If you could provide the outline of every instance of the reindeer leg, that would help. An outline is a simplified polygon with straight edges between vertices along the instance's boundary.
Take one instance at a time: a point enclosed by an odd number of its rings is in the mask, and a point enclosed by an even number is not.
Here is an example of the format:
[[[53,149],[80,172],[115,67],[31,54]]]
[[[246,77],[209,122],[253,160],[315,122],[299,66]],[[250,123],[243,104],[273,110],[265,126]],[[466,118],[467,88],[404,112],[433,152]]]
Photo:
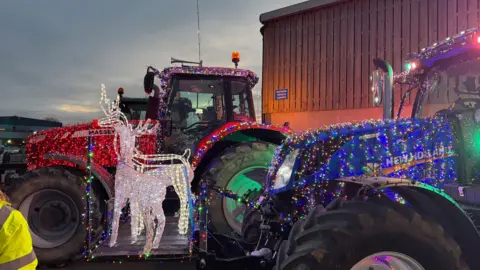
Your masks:
[[[188,177],[184,174],[182,174],[181,180],[180,187],[183,191],[182,202],[181,207],[183,214],[184,215],[181,215],[182,218],[180,222],[181,228],[179,225],[179,233],[182,234],[186,234],[188,230],[189,220],[190,214],[189,209],[190,199],[188,193],[189,185],[187,185],[187,181]]]
[[[158,248],[164,231],[165,225],[165,217],[163,207],[163,202],[165,199],[166,194],[166,190],[163,190],[161,194],[159,194],[161,200],[157,204],[152,206],[153,213],[153,216],[157,218],[157,226],[154,240],[153,241],[153,248]]]
[[[136,243],[138,239],[138,235],[140,234],[141,230],[140,228],[141,224],[141,213],[138,202],[134,200],[130,200],[130,206],[131,222],[130,220],[131,226],[131,242],[132,244]]]
[[[188,225],[189,214],[188,209],[188,193],[184,193],[183,197],[182,195],[181,206],[181,211],[179,223],[179,233],[183,235],[186,234]]]
[[[142,232],[145,228],[145,221],[143,217],[143,215],[141,215],[142,210],[142,206],[137,202],[136,206],[139,214],[137,216],[137,235],[141,235]]]
[[[173,170],[172,174],[170,174],[176,178],[171,180],[174,186],[175,192],[176,192],[178,196],[180,201],[179,218],[178,229],[180,234],[184,234],[185,229],[184,228],[186,227],[185,222],[185,215],[186,207],[188,207],[188,200],[186,199],[187,195],[186,196],[185,179],[183,173],[182,175],[183,166],[176,166]]]
[[[146,228],[146,240],[144,248],[144,254],[150,254],[152,247],[153,240],[154,234],[154,225],[155,227],[154,219],[151,213],[151,206],[144,210],[146,210],[145,216]]]
[[[153,247],[154,249],[158,249],[162,238],[165,226],[165,220],[166,222],[165,216],[162,205],[160,203],[160,207],[156,206],[156,216],[158,224],[157,225],[155,236],[153,243]]]
[[[119,198],[117,197],[114,202],[113,218],[112,223],[112,229],[111,227],[112,232],[110,237],[110,241],[109,246],[112,247],[115,245],[118,237],[119,220],[122,213],[122,209],[126,204],[127,198],[121,195],[119,195]],[[122,194],[120,191],[119,193],[115,193],[117,194]]]

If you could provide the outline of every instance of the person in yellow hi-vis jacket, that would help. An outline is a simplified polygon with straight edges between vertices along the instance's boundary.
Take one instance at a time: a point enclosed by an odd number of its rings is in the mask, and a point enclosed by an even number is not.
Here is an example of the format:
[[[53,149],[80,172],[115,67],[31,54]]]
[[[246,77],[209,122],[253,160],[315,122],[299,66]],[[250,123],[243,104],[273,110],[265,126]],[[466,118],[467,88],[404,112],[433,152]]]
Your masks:
[[[32,239],[29,230],[28,223],[21,213],[17,210],[13,209],[7,201],[7,197],[0,190],[0,270],[29,270],[36,269],[38,262],[33,249]]]

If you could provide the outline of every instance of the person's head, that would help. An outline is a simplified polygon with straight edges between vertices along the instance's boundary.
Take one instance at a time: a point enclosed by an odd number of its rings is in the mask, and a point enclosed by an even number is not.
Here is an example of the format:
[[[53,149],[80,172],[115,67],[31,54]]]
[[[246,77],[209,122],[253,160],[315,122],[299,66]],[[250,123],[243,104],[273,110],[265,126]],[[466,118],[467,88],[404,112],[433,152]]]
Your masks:
[[[0,189],[0,201],[8,202],[8,198],[5,193],[3,193]]]
[[[178,101],[180,99],[181,95],[180,91],[177,91],[175,97],[175,101]]]

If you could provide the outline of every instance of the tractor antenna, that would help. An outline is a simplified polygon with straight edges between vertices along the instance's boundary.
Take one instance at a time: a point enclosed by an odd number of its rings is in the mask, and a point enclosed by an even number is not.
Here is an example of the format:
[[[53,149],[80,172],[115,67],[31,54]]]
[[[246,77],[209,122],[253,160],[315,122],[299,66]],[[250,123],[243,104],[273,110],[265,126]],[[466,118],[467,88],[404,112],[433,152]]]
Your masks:
[[[199,4],[199,0],[196,0],[197,8],[197,29],[198,47],[198,60],[200,63],[202,62],[201,57],[201,47],[200,30],[200,21]]]

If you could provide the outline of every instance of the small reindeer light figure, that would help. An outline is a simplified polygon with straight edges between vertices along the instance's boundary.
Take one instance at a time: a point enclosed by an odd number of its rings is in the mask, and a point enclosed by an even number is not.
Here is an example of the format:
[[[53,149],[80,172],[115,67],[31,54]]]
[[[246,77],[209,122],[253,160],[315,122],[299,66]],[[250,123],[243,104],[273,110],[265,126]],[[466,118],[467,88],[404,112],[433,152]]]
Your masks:
[[[188,231],[190,208],[189,199],[195,199],[191,196],[189,196],[189,189],[194,176],[194,173],[188,161],[190,154],[190,149],[186,149],[183,155],[171,154],[161,155],[145,155],[137,154],[135,160],[139,168],[142,172],[149,168],[154,168],[156,169],[146,171],[145,174],[157,177],[158,173],[163,176],[166,175],[172,181],[167,184],[173,186],[180,200],[180,216],[178,225],[179,233],[184,235]],[[158,248],[161,238],[161,233],[164,227],[164,218],[163,209],[159,209],[157,212],[157,219],[158,223],[157,230],[153,244],[153,248]],[[148,200],[142,201],[131,208],[132,217],[134,212],[148,210],[151,204],[156,198],[152,194],[152,198],[148,198],[144,194],[144,196],[142,196]],[[157,165],[160,161],[171,161],[176,160],[182,164]],[[143,193],[142,188],[152,189],[153,187],[146,185],[142,186],[139,184],[137,192]],[[141,219],[137,221],[138,227],[138,234],[141,232],[143,223]],[[146,216],[145,212],[142,214],[137,214],[134,216],[141,218]],[[138,183],[145,183],[142,179]],[[132,237],[136,240],[136,235]],[[141,164],[139,160],[144,161]],[[149,234],[147,230],[147,239]]]
[[[121,213],[121,209],[125,207],[128,199],[131,207],[131,230],[132,242],[136,242],[138,236],[146,224],[147,236],[144,252],[149,253],[152,248],[158,248],[165,225],[165,218],[162,205],[165,198],[167,186],[173,185],[176,192],[180,198],[182,215],[179,221],[179,232],[185,234],[188,227],[188,214],[185,218],[189,205],[187,192],[190,188],[190,184],[193,178],[193,171],[188,162],[188,157],[176,155],[143,155],[135,146],[136,137],[146,134],[151,134],[157,129],[158,124],[150,128],[150,120],[140,122],[134,129],[120,109],[118,95],[116,101],[112,102],[106,97],[105,87],[103,84],[100,105],[106,117],[99,121],[99,125],[103,127],[113,127],[115,131],[114,147],[118,160],[115,179],[115,196],[110,246],[115,246],[118,235],[119,220]],[[183,164],[159,165],[158,161],[168,161],[178,160]],[[155,227],[155,218],[158,224],[154,240],[153,235]],[[117,149],[117,134],[120,140],[120,150]],[[181,169],[184,173],[180,174]],[[190,154],[189,150],[185,152]],[[103,104],[107,105],[106,109]]]

